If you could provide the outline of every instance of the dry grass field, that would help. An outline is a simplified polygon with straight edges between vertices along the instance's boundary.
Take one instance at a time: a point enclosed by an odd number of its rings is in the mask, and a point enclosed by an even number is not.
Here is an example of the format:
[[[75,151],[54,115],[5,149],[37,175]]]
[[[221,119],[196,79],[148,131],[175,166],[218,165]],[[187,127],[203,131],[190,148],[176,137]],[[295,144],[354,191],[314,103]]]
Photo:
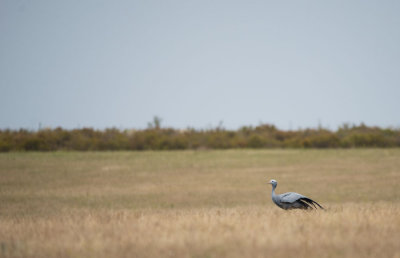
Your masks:
[[[255,257],[400,257],[400,149],[351,149],[347,150],[250,150],[159,152],[63,152],[41,153],[10,153],[0,154],[0,257]],[[275,206],[270,199],[271,187],[266,181],[272,178],[278,180],[277,193],[296,191],[312,198],[324,206],[327,211],[284,211]]]

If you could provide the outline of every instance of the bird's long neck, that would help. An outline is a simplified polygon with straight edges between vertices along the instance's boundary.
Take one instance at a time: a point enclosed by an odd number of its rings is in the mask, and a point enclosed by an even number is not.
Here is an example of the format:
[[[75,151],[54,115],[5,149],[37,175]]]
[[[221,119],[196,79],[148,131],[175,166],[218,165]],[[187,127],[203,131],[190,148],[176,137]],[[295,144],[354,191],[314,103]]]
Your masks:
[[[272,197],[276,196],[275,195],[275,191],[276,185],[272,185]]]

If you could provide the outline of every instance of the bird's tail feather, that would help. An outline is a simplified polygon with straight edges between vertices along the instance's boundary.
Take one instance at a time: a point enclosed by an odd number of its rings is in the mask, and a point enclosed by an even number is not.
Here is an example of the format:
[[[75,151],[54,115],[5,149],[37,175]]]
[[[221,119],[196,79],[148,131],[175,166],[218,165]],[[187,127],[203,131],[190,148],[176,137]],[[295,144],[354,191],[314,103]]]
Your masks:
[[[324,209],[322,206],[313,200],[308,198],[301,198],[301,200],[307,203],[312,205],[316,210],[318,208],[314,205],[316,204],[319,208]],[[311,206],[310,207],[311,209]]]
[[[302,206],[301,210],[302,209],[312,209],[312,207],[308,204],[310,203],[308,203],[304,200],[303,199],[299,199],[297,202],[301,204]]]

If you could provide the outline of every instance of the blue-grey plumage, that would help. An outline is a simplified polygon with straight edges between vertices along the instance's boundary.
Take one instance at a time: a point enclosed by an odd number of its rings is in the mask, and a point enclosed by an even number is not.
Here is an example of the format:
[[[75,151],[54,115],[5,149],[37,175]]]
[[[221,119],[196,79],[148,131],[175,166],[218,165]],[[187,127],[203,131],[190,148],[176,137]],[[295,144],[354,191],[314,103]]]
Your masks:
[[[275,189],[277,186],[277,181],[273,179],[268,183],[272,185],[272,196],[271,196],[274,203],[281,208],[286,210],[289,209],[310,209],[317,208],[316,205],[322,209],[324,209],[322,206],[313,200],[307,197],[297,193],[293,192],[289,192],[282,194],[278,194],[280,195],[275,194]]]

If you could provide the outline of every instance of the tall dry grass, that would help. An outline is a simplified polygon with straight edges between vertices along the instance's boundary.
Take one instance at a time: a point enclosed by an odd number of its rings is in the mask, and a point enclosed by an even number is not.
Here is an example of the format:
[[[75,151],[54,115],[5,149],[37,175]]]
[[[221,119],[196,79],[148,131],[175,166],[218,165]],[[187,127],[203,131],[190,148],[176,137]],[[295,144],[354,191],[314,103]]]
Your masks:
[[[238,151],[111,153],[10,153],[0,155],[0,257],[355,257],[400,257],[400,149],[378,150],[350,150],[306,151],[296,150]],[[266,183],[268,177],[278,179],[278,192],[297,191],[314,199],[326,207],[327,211],[284,211],[273,205],[270,199],[270,187]]]
[[[62,215],[41,218],[17,217],[0,221],[1,257],[8,257],[339,257],[400,257],[399,241],[400,237],[400,207],[385,203],[373,204],[356,204],[336,205],[325,212],[284,211],[276,209],[254,206],[227,208],[212,208],[134,211],[130,210],[106,210],[102,211],[74,210],[64,211]]]

